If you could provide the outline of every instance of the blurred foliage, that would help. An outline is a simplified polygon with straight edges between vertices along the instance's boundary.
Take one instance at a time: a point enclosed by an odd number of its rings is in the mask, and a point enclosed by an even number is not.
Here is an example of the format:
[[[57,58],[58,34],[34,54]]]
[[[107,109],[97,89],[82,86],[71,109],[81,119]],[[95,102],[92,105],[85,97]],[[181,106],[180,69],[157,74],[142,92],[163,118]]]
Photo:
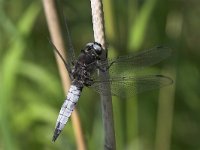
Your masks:
[[[134,96],[132,100],[121,100],[113,96],[113,104],[117,146],[117,149],[138,150],[170,150],[196,150],[200,149],[200,91],[200,59],[200,32],[199,28],[200,24],[200,1],[194,0],[189,1],[181,0],[166,0],[162,1],[154,0],[103,0],[104,7],[107,42],[109,47],[109,57],[114,57],[119,55],[123,55],[139,50],[153,47],[157,45],[166,45],[173,48],[173,55],[161,65],[154,66],[157,70],[174,78],[174,85],[163,89]],[[62,88],[52,48],[47,39],[49,36],[48,30],[41,1],[25,0],[0,0],[0,149],[4,150],[41,149],[76,149],[76,145],[73,128],[70,120],[57,142],[52,144],[51,140],[55,123],[60,107],[65,97]],[[77,106],[80,116],[86,143],[88,149],[103,149],[103,130],[101,116],[101,105],[96,93],[86,88],[84,89],[79,102]],[[77,55],[86,42],[93,41],[93,36],[91,18],[90,1],[72,1],[62,0],[62,9],[63,9],[68,22],[74,46]]]

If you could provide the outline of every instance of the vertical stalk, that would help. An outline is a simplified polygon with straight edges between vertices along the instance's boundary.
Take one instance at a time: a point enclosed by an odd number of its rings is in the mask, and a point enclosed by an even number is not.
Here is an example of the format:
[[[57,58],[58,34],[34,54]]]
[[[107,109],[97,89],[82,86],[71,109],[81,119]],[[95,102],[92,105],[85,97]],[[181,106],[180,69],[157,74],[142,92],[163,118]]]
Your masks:
[[[108,92],[106,96],[105,95],[101,95],[102,113],[104,128],[105,134],[105,138],[104,149],[107,150],[112,150],[116,149],[115,136],[114,127],[113,114],[112,103],[112,99],[110,91],[108,89]],[[105,43],[105,34],[104,21],[103,8],[102,1],[100,0],[91,0],[92,17],[93,25],[94,37],[95,41],[101,44],[105,51],[104,51],[102,55],[102,59],[105,60],[107,56],[107,51]],[[109,76],[107,72],[104,73],[100,72],[100,74],[99,74],[102,80],[107,79]],[[103,87],[109,89],[111,88],[106,85],[102,85],[105,86]]]
[[[169,87],[165,87],[164,89],[161,89],[159,95],[157,119],[157,124],[155,142],[155,150],[161,150],[159,149],[166,150],[170,150],[171,142],[171,138],[173,119],[174,100],[175,88],[175,83],[174,85]],[[172,73],[174,77],[173,78],[175,81],[176,75],[174,69]]]
[[[65,54],[65,50],[64,41],[61,33],[61,27],[58,15],[58,9],[56,6],[56,0],[43,0],[43,4],[47,21],[48,26],[51,38],[52,41],[57,48],[60,52],[62,56],[66,56]],[[75,109],[72,114],[71,119],[72,117],[72,122],[75,133],[76,141],[78,150],[86,150],[82,132],[80,121],[77,111]],[[58,66],[60,74],[62,81],[64,92],[68,91],[70,84],[70,79],[67,71],[62,61],[59,57],[60,56],[56,55],[56,59]]]

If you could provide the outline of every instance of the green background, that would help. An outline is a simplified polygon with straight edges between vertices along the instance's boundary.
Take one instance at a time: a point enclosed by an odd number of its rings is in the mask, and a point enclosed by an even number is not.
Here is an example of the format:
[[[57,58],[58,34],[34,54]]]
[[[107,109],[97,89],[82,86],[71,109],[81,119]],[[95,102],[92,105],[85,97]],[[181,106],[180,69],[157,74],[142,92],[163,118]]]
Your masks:
[[[124,100],[114,97],[113,103],[117,149],[122,150],[200,150],[200,67],[200,1],[196,0],[137,0],[103,0],[107,42],[109,47],[109,57],[115,57],[121,55],[129,54],[139,50],[150,48],[159,45],[165,45],[173,49],[173,53],[171,57],[163,62],[162,65],[157,65],[152,68],[156,71],[169,76],[175,81],[173,85],[157,90],[137,95],[130,99]],[[77,148],[74,135],[73,127],[70,120],[56,143],[52,143],[51,140],[58,113],[65,97],[59,76],[56,62],[54,56],[53,49],[48,41],[49,35],[41,0],[0,0],[0,150],[32,150],[73,149]],[[99,96],[95,92],[85,89],[82,94],[79,102],[77,106],[80,117],[87,149],[94,150],[99,150],[103,149],[103,129],[101,111],[101,106]],[[90,1],[75,0],[73,1],[66,0],[61,2],[64,13],[67,19],[76,53],[77,55],[81,48],[88,42],[93,41],[93,35],[91,17]]]

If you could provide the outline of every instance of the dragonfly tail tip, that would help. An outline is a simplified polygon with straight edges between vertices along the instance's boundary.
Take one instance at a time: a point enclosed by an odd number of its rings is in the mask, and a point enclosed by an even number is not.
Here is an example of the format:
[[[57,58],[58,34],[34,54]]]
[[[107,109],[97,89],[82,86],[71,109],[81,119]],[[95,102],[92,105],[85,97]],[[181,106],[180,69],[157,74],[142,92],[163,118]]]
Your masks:
[[[61,131],[62,130],[56,129],[55,128],[54,134],[52,140],[52,142],[55,142],[59,135],[60,135]]]

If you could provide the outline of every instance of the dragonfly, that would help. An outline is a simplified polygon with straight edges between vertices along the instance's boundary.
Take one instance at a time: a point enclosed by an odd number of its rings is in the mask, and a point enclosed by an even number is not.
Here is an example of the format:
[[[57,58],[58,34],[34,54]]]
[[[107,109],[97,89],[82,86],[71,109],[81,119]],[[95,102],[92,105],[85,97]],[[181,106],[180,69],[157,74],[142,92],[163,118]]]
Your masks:
[[[124,97],[128,96],[132,94],[139,93],[147,91],[169,85],[173,83],[173,80],[169,77],[163,75],[157,74],[137,74],[137,72],[148,66],[151,66],[158,63],[166,58],[171,55],[171,49],[167,47],[162,46],[158,46],[153,48],[142,51],[137,52],[133,54],[125,56],[121,56],[114,59],[102,60],[101,56],[104,50],[101,44],[96,42],[91,42],[86,44],[84,48],[81,51],[76,60],[72,51],[72,57],[69,57],[75,60],[66,61],[54,45],[54,49],[60,57],[65,65],[70,77],[71,81],[71,85],[69,89],[65,100],[61,108],[57,119],[53,137],[52,140],[54,143],[58,137],[63,129],[72,113],[84,87],[89,87],[101,94],[106,95],[108,90],[104,85],[109,85],[110,87],[111,95],[115,96]],[[109,78],[103,80],[97,75],[101,72],[109,72]]]
[[[78,56],[79,57],[75,57],[75,53],[66,18],[65,21],[65,28],[67,36],[67,42],[68,58],[65,60],[51,40],[49,41],[55,51],[63,62],[71,80],[71,84],[66,97],[62,105],[57,119],[53,136],[52,140],[54,143],[64,128],[70,117],[80,97],[83,88],[88,87],[92,89],[102,95],[106,95],[111,93],[112,96],[117,96],[123,99],[129,97],[133,96],[135,94],[167,86],[173,83],[173,80],[169,77],[159,74],[140,74],[141,70],[148,67],[158,63],[171,55],[171,48],[162,46],[158,46],[153,48],[142,51],[137,52],[133,54],[124,56],[120,56],[114,59],[102,59],[102,54],[106,52],[100,43],[96,42],[90,42],[85,45]],[[103,79],[98,75],[102,73],[109,73],[109,78]],[[64,12],[62,15],[64,16]]]

